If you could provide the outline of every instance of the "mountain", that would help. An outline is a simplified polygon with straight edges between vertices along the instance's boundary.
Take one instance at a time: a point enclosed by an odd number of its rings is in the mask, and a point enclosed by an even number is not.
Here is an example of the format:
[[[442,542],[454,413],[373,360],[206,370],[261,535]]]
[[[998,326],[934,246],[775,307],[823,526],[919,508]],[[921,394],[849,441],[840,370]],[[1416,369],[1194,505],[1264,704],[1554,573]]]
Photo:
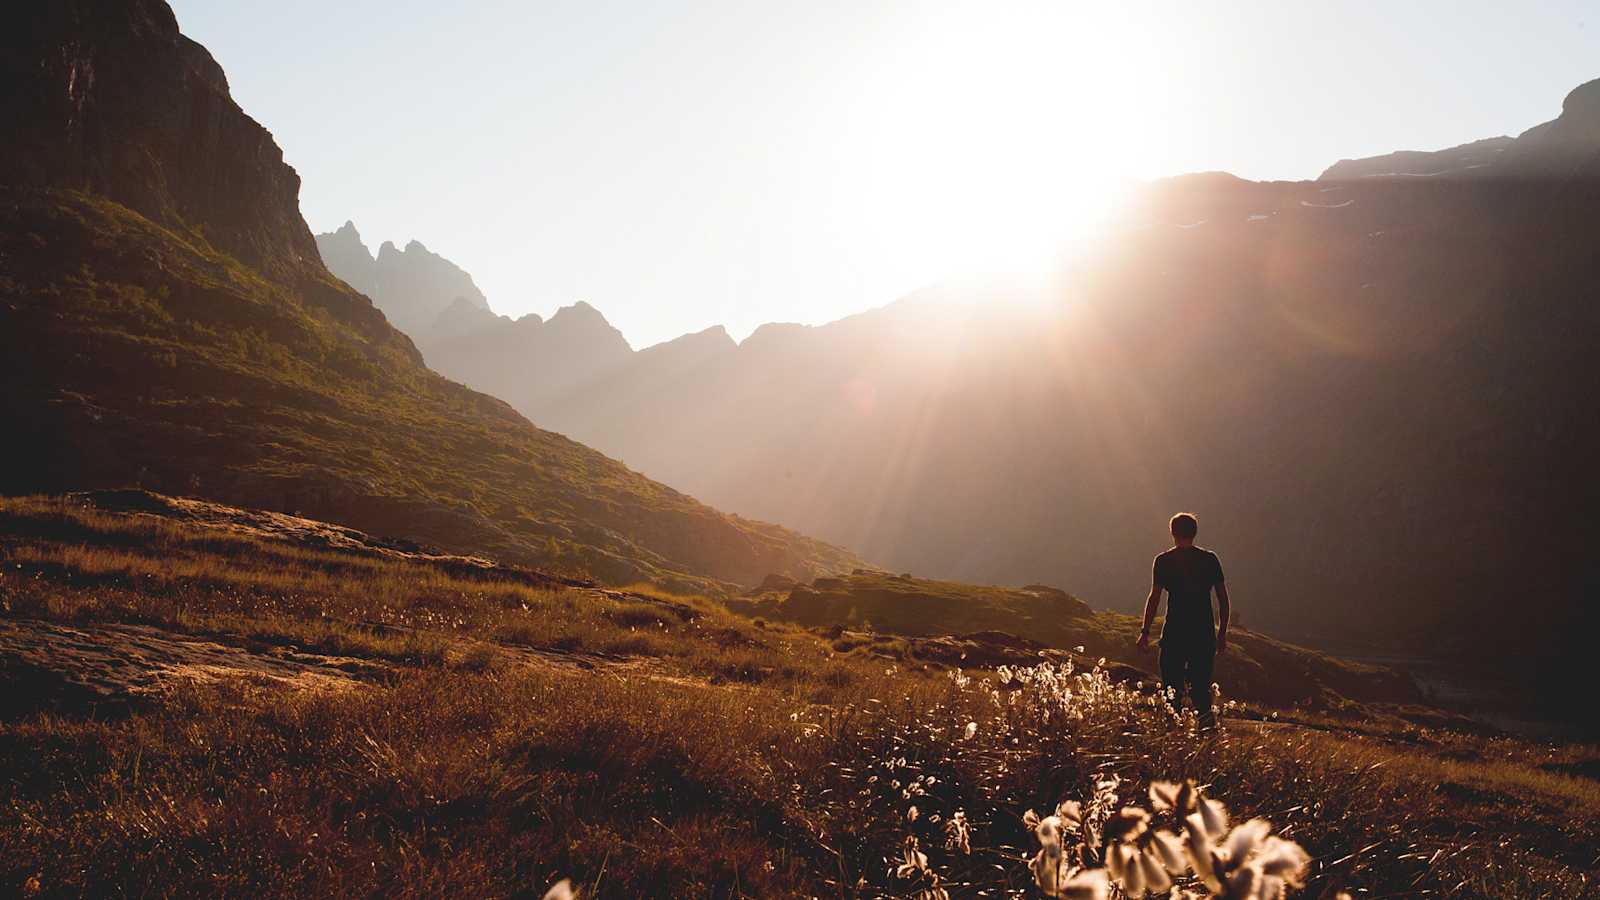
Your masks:
[[[1600,78],[1573,89],[1564,100],[1561,114],[1556,119],[1524,131],[1506,151],[1500,165],[1507,173],[1527,177],[1558,177],[1579,176],[1600,177]]]
[[[1590,409],[1600,378],[1591,356],[1600,336],[1599,278],[1600,184],[1580,162],[1595,150],[1591,82],[1569,95],[1560,118],[1510,141],[1491,139],[1434,159],[1495,158],[1462,178],[1359,177],[1360,171],[1397,171],[1393,160],[1340,164],[1320,181],[1259,183],[1216,172],[1157,181],[1130,202],[1126,218],[1043,292],[994,283],[941,286],[830,325],[763,327],[738,346],[715,332],[645,350],[548,403],[524,394],[519,407],[532,418],[722,507],[822,536],[893,570],[987,584],[1069,584],[1097,606],[1133,610],[1145,594],[1150,557],[1165,545],[1164,520],[1176,509],[1195,509],[1236,585],[1237,608],[1252,625],[1330,646],[1408,649],[1511,679],[1561,716],[1577,656],[1548,650],[1594,632],[1596,509],[1600,427]]]
[[[222,501],[310,515],[446,548],[622,582],[637,579],[722,591],[778,571],[805,578],[851,566],[851,554],[777,527],[725,515],[564,437],[537,429],[500,400],[462,387],[426,369],[416,348],[365,296],[328,272],[298,208],[299,180],[268,132],[233,103],[222,70],[203,48],[180,33],[172,11],[160,0],[37,2],[9,4],[0,15],[0,111],[7,123],[0,147],[0,361],[8,450],[0,492],[22,493],[138,484]],[[481,306],[482,295],[415,242],[404,251],[379,250],[377,291],[384,292],[386,266],[426,284]],[[580,329],[593,318],[579,311],[570,317]],[[352,226],[343,243],[361,246]]]
[[[522,411],[537,409],[620,364],[633,353],[624,336],[588,303],[581,301],[558,310],[548,321],[532,314],[513,321],[503,318],[494,323],[461,317],[441,318],[423,340],[423,351],[430,365],[438,372],[500,397]],[[452,327],[466,333],[451,336]]]
[[[1457,175],[1493,165],[1515,140],[1505,136],[1484,139],[1437,151],[1401,151],[1374,157],[1341,160],[1323,172],[1319,181],[1338,181],[1362,178],[1407,176],[1426,177],[1445,175]]]
[[[539,409],[625,362],[633,353],[625,338],[590,304],[580,301],[559,310],[547,321],[532,313],[514,320],[494,313],[468,273],[412,240],[402,252],[386,241],[375,260],[366,249],[351,221],[337,231],[316,236],[329,271],[353,287],[373,284],[372,300],[394,325],[415,340],[431,369],[507,401],[520,411]]]
[[[1507,177],[1530,178],[1600,177],[1600,78],[1574,88],[1564,99],[1560,116],[1522,132],[1517,138],[1493,137],[1438,151],[1401,151],[1377,157],[1340,161],[1321,174],[1320,181],[1339,181],[1364,178],[1419,176],[1436,177]]]
[[[468,274],[458,266],[413,239],[402,251],[391,242],[383,242],[375,258],[362,240],[353,222],[348,221],[335,232],[316,235],[316,243],[328,270],[371,299],[395,327],[416,338],[425,332],[444,313],[459,303],[468,308],[484,312],[490,311],[487,300]]]
[[[497,315],[487,307],[479,306],[464,298],[458,297],[435,317],[433,323],[422,332],[429,340],[437,341],[466,336],[513,323],[509,317]],[[536,314],[530,314],[535,321],[541,321]]]
[[[376,260],[362,239],[353,222],[348,221],[335,232],[315,235],[315,240],[320,254],[328,270],[361,293],[371,298],[379,296]]]

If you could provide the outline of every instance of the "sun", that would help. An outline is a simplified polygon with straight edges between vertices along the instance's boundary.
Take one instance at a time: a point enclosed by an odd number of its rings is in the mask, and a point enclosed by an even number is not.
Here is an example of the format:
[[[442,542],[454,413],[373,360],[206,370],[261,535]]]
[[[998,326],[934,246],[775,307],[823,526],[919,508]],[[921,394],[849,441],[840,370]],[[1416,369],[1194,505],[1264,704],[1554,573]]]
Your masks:
[[[848,162],[861,173],[856,187],[862,215],[878,224],[878,247],[888,260],[915,260],[940,278],[996,274],[1020,279],[1042,275],[1094,234],[1135,182],[1125,138],[1134,131],[1142,102],[1166,74],[1136,41],[1140,23],[1121,14],[1071,4],[997,5],[959,7],[922,23],[896,47],[895,65],[868,77],[862,87],[857,156]]]

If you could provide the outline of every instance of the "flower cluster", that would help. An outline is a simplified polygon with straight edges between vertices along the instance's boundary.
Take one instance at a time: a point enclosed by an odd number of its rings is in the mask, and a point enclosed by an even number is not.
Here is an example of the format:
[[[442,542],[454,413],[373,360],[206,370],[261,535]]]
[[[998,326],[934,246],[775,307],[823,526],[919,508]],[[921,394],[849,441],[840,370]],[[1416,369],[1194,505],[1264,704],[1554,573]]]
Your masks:
[[[1113,891],[1130,898],[1171,891],[1174,898],[1213,896],[1230,900],[1279,900],[1303,885],[1310,857],[1297,843],[1271,834],[1271,824],[1259,818],[1231,827],[1225,805],[1206,796],[1192,783],[1157,782],[1149,788],[1150,805],[1155,815],[1176,821],[1183,834],[1152,827],[1155,816],[1143,808],[1128,805],[1107,816],[1102,811],[1107,797],[1115,798],[1115,778],[1098,780],[1087,808],[1070,799],[1058,805],[1053,815],[1041,817],[1030,811],[1023,817],[1041,845],[1029,864],[1036,885],[1046,897],[1080,900],[1105,900]],[[1092,864],[1095,859],[1105,860],[1104,868]]]

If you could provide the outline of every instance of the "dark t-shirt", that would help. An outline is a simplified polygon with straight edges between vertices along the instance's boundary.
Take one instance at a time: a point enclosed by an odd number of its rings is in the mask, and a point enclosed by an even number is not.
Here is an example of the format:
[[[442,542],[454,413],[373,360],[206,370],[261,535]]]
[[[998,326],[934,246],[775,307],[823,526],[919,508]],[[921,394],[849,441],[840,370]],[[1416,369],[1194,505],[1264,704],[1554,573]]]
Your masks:
[[[1153,566],[1153,583],[1167,591],[1168,607],[1162,634],[1163,644],[1175,641],[1212,641],[1215,636],[1211,597],[1212,589],[1225,581],[1220,561],[1211,551],[1192,546],[1171,548],[1156,557]]]

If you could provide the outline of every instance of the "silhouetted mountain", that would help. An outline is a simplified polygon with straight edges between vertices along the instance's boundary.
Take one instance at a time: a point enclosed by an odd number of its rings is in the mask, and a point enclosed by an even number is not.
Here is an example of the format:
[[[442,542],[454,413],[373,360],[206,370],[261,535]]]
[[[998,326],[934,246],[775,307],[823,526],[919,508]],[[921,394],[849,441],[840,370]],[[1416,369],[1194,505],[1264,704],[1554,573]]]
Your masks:
[[[1600,176],[1600,78],[1575,88],[1564,100],[1559,118],[1524,131],[1506,151],[1499,165],[1506,174],[1543,177]]]
[[[433,322],[440,313],[459,299],[488,310],[487,300],[467,273],[444,257],[430,251],[418,241],[412,240],[401,250],[387,240],[380,246],[375,263],[377,293],[373,299],[396,327],[409,334],[414,334]]]
[[[436,316],[432,324],[422,331],[423,340],[435,342],[466,336],[513,324],[509,317],[498,315],[485,306],[480,306],[464,298],[458,298]],[[541,321],[537,314],[530,314],[533,321]]]
[[[1599,483],[1590,470],[1600,445],[1591,399],[1600,389],[1600,310],[1591,297],[1600,279],[1600,179],[1529,176],[1504,161],[1490,167],[1517,177],[1407,178],[1256,184],[1216,172],[1153,183],[1103,250],[1075,265],[1045,299],[1016,304],[1008,287],[947,286],[827,326],[767,326],[733,349],[718,341],[703,354],[645,353],[555,402],[523,407],[534,418],[717,504],[851,546],[878,564],[970,582],[1067,584],[1098,605],[1133,609],[1147,589],[1149,558],[1164,545],[1165,516],[1182,507],[1201,511],[1202,537],[1222,550],[1242,613],[1253,626],[1330,641],[1429,648],[1549,686],[1563,684],[1574,656],[1539,651],[1541,642],[1592,633]],[[1576,160],[1587,86],[1569,98],[1560,126],[1529,133]],[[1505,646],[1483,659],[1484,623],[1493,622]]]
[[[328,270],[361,293],[376,301],[378,296],[376,260],[362,239],[353,222],[348,220],[336,232],[315,235],[317,247]]]
[[[372,299],[391,321],[415,341],[433,370],[503,399],[526,414],[624,363],[632,352],[624,337],[593,306],[581,301],[558,311],[548,322],[531,313],[515,320],[495,314],[467,272],[413,240],[403,252],[386,242],[375,259],[365,250],[352,223],[347,222],[340,230],[316,237],[330,271],[355,287],[367,280],[373,284]]]
[[[593,306],[581,301],[560,310],[547,321],[531,314],[514,321],[504,319],[450,338],[445,326],[434,329],[432,341],[425,338],[424,353],[431,367],[443,374],[500,397],[524,412],[541,407],[621,364],[633,353],[624,337]]]
[[[1476,141],[1439,151],[1401,151],[1369,158],[1341,160],[1323,172],[1319,179],[1323,181],[1337,181],[1372,177],[1456,175],[1493,165],[1515,140],[1506,135]]]
[[[327,270],[369,297],[393,324],[420,344],[425,343],[430,329],[452,310],[446,322],[470,316],[477,322],[476,313],[490,313],[488,302],[467,272],[414,239],[402,250],[386,240],[374,257],[363,242],[352,221],[347,221],[339,230],[315,236]]]
[[[1439,151],[1402,151],[1365,159],[1342,160],[1325,171],[1319,181],[1339,181],[1362,178],[1424,176],[1455,178],[1478,177],[1566,178],[1600,176],[1600,79],[1581,84],[1566,96],[1559,117],[1524,131],[1517,138],[1501,137],[1490,138]]]
[[[180,34],[170,8],[158,0],[27,0],[0,12],[0,108],[6,123],[0,141],[0,373],[9,452],[0,490],[11,493],[139,484],[272,509],[300,511],[367,530],[620,581],[641,578],[716,588],[729,582],[754,583],[773,570],[805,576],[849,566],[851,555],[776,527],[724,515],[561,436],[536,429],[500,401],[452,383],[425,368],[415,348],[366,298],[328,273],[297,207],[298,180],[268,133],[234,104],[221,71],[204,49]],[[384,296],[393,270],[403,308],[436,313],[457,298],[483,305],[469,277],[414,243],[401,253],[386,246],[377,259],[377,293]],[[603,327],[586,307],[544,325],[556,333]],[[352,226],[341,241],[361,246]]]

